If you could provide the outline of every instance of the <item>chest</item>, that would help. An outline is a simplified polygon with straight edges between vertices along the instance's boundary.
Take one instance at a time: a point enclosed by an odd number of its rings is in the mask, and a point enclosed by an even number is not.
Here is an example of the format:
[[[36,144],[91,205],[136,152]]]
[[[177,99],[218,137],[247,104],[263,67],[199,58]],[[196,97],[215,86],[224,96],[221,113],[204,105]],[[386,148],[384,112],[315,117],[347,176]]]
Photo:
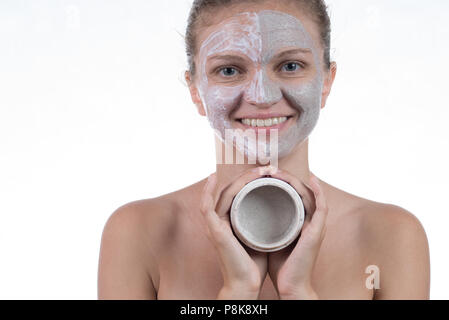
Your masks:
[[[220,268],[219,259],[212,244],[208,241],[207,237],[203,237],[198,234],[184,234],[183,241],[177,242],[176,246],[169,249],[159,261],[159,276],[158,299],[193,300],[214,300],[223,284],[223,280]],[[350,299],[371,300],[373,295],[372,289],[367,288],[366,279],[370,276],[364,272],[369,263],[364,254],[356,244],[339,239],[334,239],[330,233],[322,244],[312,275],[312,283],[320,299],[334,299],[341,300]],[[260,293],[260,300],[275,300],[280,299],[268,273]]]

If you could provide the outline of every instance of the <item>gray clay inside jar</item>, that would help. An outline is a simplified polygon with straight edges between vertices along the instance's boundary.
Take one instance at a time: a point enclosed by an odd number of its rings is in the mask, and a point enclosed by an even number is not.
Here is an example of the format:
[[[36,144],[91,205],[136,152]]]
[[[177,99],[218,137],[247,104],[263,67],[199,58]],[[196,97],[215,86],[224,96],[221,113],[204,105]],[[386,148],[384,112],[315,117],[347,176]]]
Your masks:
[[[249,241],[266,245],[283,240],[284,236],[292,229],[295,218],[296,210],[294,201],[287,192],[280,188],[275,186],[261,186],[251,191],[245,196],[240,205],[238,218],[242,228]]]

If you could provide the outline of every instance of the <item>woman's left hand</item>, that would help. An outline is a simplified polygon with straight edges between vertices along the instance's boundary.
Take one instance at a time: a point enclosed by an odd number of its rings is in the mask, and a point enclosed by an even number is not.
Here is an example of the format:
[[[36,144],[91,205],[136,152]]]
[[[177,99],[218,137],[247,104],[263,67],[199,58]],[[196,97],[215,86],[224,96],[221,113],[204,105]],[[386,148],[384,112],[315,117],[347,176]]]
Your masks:
[[[292,185],[301,196],[307,213],[300,236],[296,243],[289,246],[277,252],[269,253],[268,258],[268,270],[271,278],[278,292],[280,299],[293,299],[297,300],[318,299],[318,296],[312,285],[312,273],[323,240],[325,236],[328,211],[327,203],[318,179],[312,174],[310,179],[309,186],[301,182],[294,176],[283,170],[272,171],[271,176],[285,181]],[[313,211],[313,215],[309,214]],[[290,248],[294,245],[293,249]]]

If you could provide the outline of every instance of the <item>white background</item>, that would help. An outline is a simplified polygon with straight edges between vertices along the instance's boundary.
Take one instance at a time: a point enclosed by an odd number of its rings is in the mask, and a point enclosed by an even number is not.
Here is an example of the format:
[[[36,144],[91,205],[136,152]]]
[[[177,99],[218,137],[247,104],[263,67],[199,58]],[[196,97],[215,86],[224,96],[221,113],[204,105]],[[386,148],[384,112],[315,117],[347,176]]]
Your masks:
[[[39,1],[0,0],[0,299],[96,299],[98,257],[102,230],[110,214],[121,205],[134,200],[154,197],[177,190],[204,178],[215,170],[213,133],[205,118],[198,115],[182,79],[186,65],[183,36],[191,0],[156,1],[152,0],[118,1],[105,0]],[[328,1],[333,27],[332,55],[339,67],[331,97],[310,140],[310,169],[321,178],[341,189],[372,200],[399,205],[417,216],[427,232],[431,254],[431,299],[446,299],[449,281],[448,232],[449,142],[447,88],[449,46],[448,1],[444,0],[335,0]]]

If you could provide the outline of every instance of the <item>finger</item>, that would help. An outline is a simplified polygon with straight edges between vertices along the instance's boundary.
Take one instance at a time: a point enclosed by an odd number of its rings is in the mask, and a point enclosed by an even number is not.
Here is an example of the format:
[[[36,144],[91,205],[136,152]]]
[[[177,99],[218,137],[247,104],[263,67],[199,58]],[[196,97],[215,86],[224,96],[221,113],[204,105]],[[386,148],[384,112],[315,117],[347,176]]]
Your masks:
[[[255,277],[259,275],[249,272],[250,264],[252,263],[251,258],[247,252],[233,234],[229,224],[219,218],[214,211],[216,221],[211,226],[210,231],[213,244],[217,251],[219,257],[221,270],[224,278],[225,283],[229,284],[234,283],[251,283],[249,284],[257,283],[260,279]],[[260,264],[255,261],[258,266]]]
[[[216,175],[216,173],[214,173],[209,176],[207,181],[204,187],[203,188],[201,199],[200,208],[201,213],[206,217],[209,211],[211,211],[215,209],[214,197],[213,191],[215,188],[217,180]]]
[[[301,231],[301,239],[300,239],[302,248],[307,251],[311,250],[313,251],[317,250],[320,246],[324,238],[326,231],[326,224],[328,212],[327,204],[325,198],[324,194],[316,177],[312,176],[310,180],[310,185],[314,193],[315,198],[316,202],[316,209],[314,213],[310,222],[304,223],[303,227]]]
[[[277,289],[278,287],[277,281],[279,272],[281,268],[291,253],[292,251],[292,247],[295,245],[296,239],[292,244],[285,248],[278,251],[269,253],[268,258],[268,270],[271,279],[275,288]]]
[[[218,202],[216,207],[216,211],[219,217],[229,219],[228,212],[231,206],[232,202],[234,198],[241,189],[248,183],[254,180],[262,177],[268,175],[271,169],[270,167],[259,167],[242,172],[241,175],[225,188],[222,191]]]
[[[317,256],[322,242],[324,238],[326,222],[328,211],[327,205],[323,191],[316,176],[312,175],[310,181],[310,187],[314,194],[316,203],[316,209],[310,222],[305,222],[301,231],[301,235],[298,242],[292,252],[290,259],[302,260],[308,267],[312,267]]]
[[[215,207],[213,191],[215,187],[216,183],[216,174],[214,173],[209,176],[207,181],[203,189],[200,206],[200,210],[205,220],[207,226],[208,236],[212,237],[211,230],[216,229],[220,229],[218,220],[217,222],[218,216],[217,218],[214,209]]]
[[[306,212],[306,219],[310,219],[309,218],[315,210],[313,192],[308,188],[306,184],[300,181],[297,177],[286,171],[278,169],[275,173],[271,174],[272,177],[280,179],[290,184],[298,193],[301,197],[302,201],[303,201]]]
[[[218,183],[218,177],[216,172],[209,176],[206,183],[203,188],[203,195],[205,192],[209,198],[210,195],[210,199],[207,200],[211,201],[210,203],[211,207],[215,210],[218,201],[220,197],[221,192],[220,187]]]
[[[311,227],[316,230],[317,233],[322,234],[325,227],[328,214],[328,209],[327,202],[319,181],[315,175],[312,175],[310,181],[310,185],[314,194],[316,201],[316,209],[314,214],[310,223]]]
[[[257,251],[251,248],[246,248],[247,253],[248,253],[251,258],[256,264],[259,270],[260,274],[260,283],[263,283],[265,279],[268,270],[267,261],[268,257],[266,253]]]
[[[217,251],[221,264],[222,273],[226,281],[234,280],[249,280],[247,272],[250,258],[246,251],[238,241],[233,234],[229,224],[219,218],[214,209],[213,190],[216,185],[216,175],[212,174],[209,178],[203,190],[203,193],[201,205],[201,210],[205,218],[211,240]]]

